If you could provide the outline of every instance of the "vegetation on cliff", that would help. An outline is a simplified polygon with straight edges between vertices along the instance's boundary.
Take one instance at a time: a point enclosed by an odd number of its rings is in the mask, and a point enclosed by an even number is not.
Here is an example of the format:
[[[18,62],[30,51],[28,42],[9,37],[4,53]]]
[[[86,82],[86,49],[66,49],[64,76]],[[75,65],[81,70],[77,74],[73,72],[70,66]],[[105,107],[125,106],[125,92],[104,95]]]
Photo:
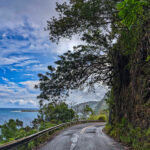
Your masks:
[[[148,129],[142,129],[139,127],[135,127],[124,118],[122,118],[121,122],[115,124],[115,126],[113,126],[109,124],[106,125],[105,129],[106,133],[107,133],[114,138],[119,141],[120,141],[126,145],[131,146],[135,150],[149,150],[150,148],[150,128]]]

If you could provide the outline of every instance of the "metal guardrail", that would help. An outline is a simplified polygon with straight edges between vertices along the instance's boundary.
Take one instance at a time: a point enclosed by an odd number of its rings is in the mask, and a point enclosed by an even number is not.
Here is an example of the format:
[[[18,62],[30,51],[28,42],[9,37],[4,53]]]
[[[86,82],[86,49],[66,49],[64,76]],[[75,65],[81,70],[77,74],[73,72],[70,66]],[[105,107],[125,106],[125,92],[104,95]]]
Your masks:
[[[89,120],[91,121],[84,120],[80,120],[82,121],[75,121],[71,122],[63,123],[59,125],[46,129],[39,132],[26,137],[22,138],[6,144],[0,146],[0,150],[10,150],[16,148],[16,150],[18,150],[17,147],[21,145],[26,144],[35,139],[41,136],[46,133],[49,133],[56,130],[60,129],[61,127],[65,127],[71,125],[83,123],[98,122],[100,121]]]

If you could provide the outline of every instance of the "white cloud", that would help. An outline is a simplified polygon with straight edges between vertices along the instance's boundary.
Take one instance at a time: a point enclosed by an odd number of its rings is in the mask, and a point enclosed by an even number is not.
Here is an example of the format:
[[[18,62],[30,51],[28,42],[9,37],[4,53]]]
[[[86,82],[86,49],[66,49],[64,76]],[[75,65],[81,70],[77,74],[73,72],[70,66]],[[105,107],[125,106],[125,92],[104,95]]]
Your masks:
[[[10,65],[18,63],[26,60],[31,59],[29,57],[21,56],[20,57],[12,56],[7,58],[5,57],[1,57],[0,55],[0,61],[1,59],[0,64],[0,66],[5,65]]]
[[[32,71],[41,72],[45,71],[44,72],[48,71],[47,66],[48,65],[40,64],[36,64],[38,65],[27,66],[27,70]]]
[[[35,75],[31,74],[23,74],[26,76],[30,76],[31,77]]]
[[[30,104],[34,106],[38,105],[37,104],[35,101],[31,100],[26,101],[25,99],[20,99],[18,100],[10,100],[10,103],[14,104],[17,103],[21,106],[29,105]]]
[[[86,88],[83,90],[74,90],[72,91],[67,99],[67,102],[70,103],[70,102],[81,103],[91,101],[100,101],[104,96],[108,90],[107,87],[103,86],[98,86],[95,88],[95,92],[89,91],[88,88]]]
[[[8,79],[4,77],[2,77],[2,80],[8,82]]]
[[[9,68],[11,71],[19,71],[20,69],[15,69],[15,68]],[[22,69],[21,69],[22,70]]]
[[[61,3],[65,0],[0,0],[0,29],[2,33],[2,38],[0,41],[2,43],[0,46],[0,65],[5,75],[6,71],[5,67],[9,68],[9,70],[21,72],[24,68],[20,69],[14,67],[22,67],[26,66],[26,73],[22,75],[28,76],[32,76],[31,73],[32,72],[36,73],[39,72],[47,71],[48,64],[41,64],[38,60],[36,55],[45,56],[49,56],[50,60],[53,57],[51,53],[59,54],[59,55],[69,50],[73,50],[73,46],[84,43],[80,40],[79,36],[74,36],[72,40],[62,39],[58,45],[52,44],[49,40],[49,33],[44,31],[44,27],[46,27],[46,21],[53,16],[57,16],[55,9],[55,3],[56,1]],[[34,80],[24,81],[20,81],[19,83],[15,83],[6,78],[2,78],[5,84],[0,84],[0,93],[1,101],[5,102],[18,103],[22,105],[32,104],[37,106],[38,102],[36,97],[39,93],[35,91],[33,87],[39,81]],[[74,91],[67,100],[72,101],[82,102],[90,100],[97,100],[101,99],[106,91],[105,88],[99,88],[96,93],[90,93],[86,90],[81,92],[82,91]],[[7,38],[13,36],[18,36],[18,38]],[[20,36],[22,36],[25,40],[19,40]]]
[[[0,84],[0,94],[1,100],[2,102],[7,104],[8,103],[18,103],[18,105],[25,105],[27,106],[29,104],[33,106],[38,106],[38,100],[36,98],[38,94],[38,91],[35,91],[33,87],[35,86],[33,85],[37,83],[37,81],[30,81],[22,82],[21,84],[25,86],[19,86],[19,84],[17,84],[8,80],[7,78],[3,78],[3,80],[7,83],[3,84]]]
[[[22,62],[15,65],[15,66],[19,67],[23,67],[28,65],[35,64],[39,63],[39,61],[35,60],[28,60],[23,62]]]
[[[73,47],[81,44],[86,44],[84,42],[80,40],[80,36],[76,35],[77,36],[73,36],[71,40],[69,39],[61,39],[58,44],[59,45],[57,45],[52,49],[52,53],[53,52],[60,55],[61,54],[62,54],[69,50],[72,51],[73,51]]]
[[[24,16],[28,16],[32,24],[32,26],[36,27],[38,26],[42,26],[46,24],[46,20],[52,15],[55,15],[55,0],[43,0],[45,1],[37,0],[24,0],[26,1],[15,0],[11,1],[7,0],[1,0],[0,3],[1,8],[0,13],[1,22],[1,26],[8,26],[13,28],[13,27],[17,25],[21,25],[23,24],[22,17]],[[63,1],[61,0],[56,0],[61,2]],[[7,23],[7,24],[4,23],[8,22]],[[15,19],[15,23],[14,21]],[[40,17],[41,16],[43,17]]]
[[[32,91],[34,91],[36,89],[34,88],[36,84],[38,84],[39,81],[23,81],[25,82],[21,82],[19,83],[25,86],[25,87]]]
[[[7,46],[9,42],[9,44],[10,49],[6,52],[5,50],[4,53],[14,52],[19,53],[23,52],[36,53],[43,53],[47,54],[47,52],[53,52],[58,54],[62,54],[62,53],[67,51],[68,50],[72,50],[72,47],[77,45],[81,43],[81,42],[78,36],[73,37],[72,40],[64,39],[60,40],[60,42],[58,46],[49,42],[49,33],[45,31],[44,32],[44,27],[48,26],[47,25],[47,20],[48,20],[53,16],[57,16],[57,14],[55,10],[55,3],[58,2],[63,3],[64,0],[43,0],[45,1],[37,0],[28,0],[24,1],[16,0],[11,1],[5,0],[1,0],[0,3],[0,19],[1,25],[0,23],[0,28],[7,28],[15,31],[16,33],[21,35],[26,38],[28,37],[31,41],[15,41],[11,39],[11,41],[7,39],[3,38],[3,42],[5,42]],[[28,49],[22,50],[18,50],[20,47],[29,44],[30,42],[30,46]],[[28,29],[26,26],[33,28],[33,30],[28,31]],[[7,33],[3,33],[4,37],[6,37]],[[32,37],[36,37],[36,39],[32,39]]]

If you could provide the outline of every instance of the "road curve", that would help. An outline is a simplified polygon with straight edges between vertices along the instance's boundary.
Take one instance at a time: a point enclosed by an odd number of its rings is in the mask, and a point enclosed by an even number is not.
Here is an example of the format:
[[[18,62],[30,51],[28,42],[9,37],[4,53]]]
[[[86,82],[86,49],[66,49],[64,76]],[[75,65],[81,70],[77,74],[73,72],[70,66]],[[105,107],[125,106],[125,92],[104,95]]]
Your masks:
[[[102,132],[103,127],[104,129],[104,124],[100,123],[86,123],[88,124],[84,124],[76,125],[66,129],[63,131],[49,142],[44,145],[37,150],[126,150],[126,148],[120,144],[116,142],[112,139]]]

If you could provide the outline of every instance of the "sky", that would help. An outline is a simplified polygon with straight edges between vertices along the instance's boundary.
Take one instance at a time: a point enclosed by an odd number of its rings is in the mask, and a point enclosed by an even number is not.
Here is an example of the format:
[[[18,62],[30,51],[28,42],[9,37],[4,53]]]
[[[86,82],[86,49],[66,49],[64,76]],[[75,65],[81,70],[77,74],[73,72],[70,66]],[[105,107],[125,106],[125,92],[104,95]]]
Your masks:
[[[53,65],[56,60],[58,59],[58,55],[62,54],[68,50],[72,50],[73,46],[80,44],[81,42],[78,36],[74,36],[71,40],[65,39],[61,39],[58,45],[57,45],[49,40],[49,35],[48,31],[43,31],[47,24],[46,22],[53,16],[57,16],[55,9],[55,5],[56,1],[62,3],[64,0],[0,0],[0,107],[11,108],[16,107],[20,108],[31,107],[38,107],[38,101],[36,98],[39,93],[39,90],[34,89],[34,85],[39,83],[37,73],[46,73],[48,65]],[[94,100],[100,100],[104,95],[107,90],[104,86],[97,87],[97,88],[95,93],[91,93],[86,89],[82,91],[79,90],[73,91],[69,98],[66,100],[69,102],[79,103]]]

